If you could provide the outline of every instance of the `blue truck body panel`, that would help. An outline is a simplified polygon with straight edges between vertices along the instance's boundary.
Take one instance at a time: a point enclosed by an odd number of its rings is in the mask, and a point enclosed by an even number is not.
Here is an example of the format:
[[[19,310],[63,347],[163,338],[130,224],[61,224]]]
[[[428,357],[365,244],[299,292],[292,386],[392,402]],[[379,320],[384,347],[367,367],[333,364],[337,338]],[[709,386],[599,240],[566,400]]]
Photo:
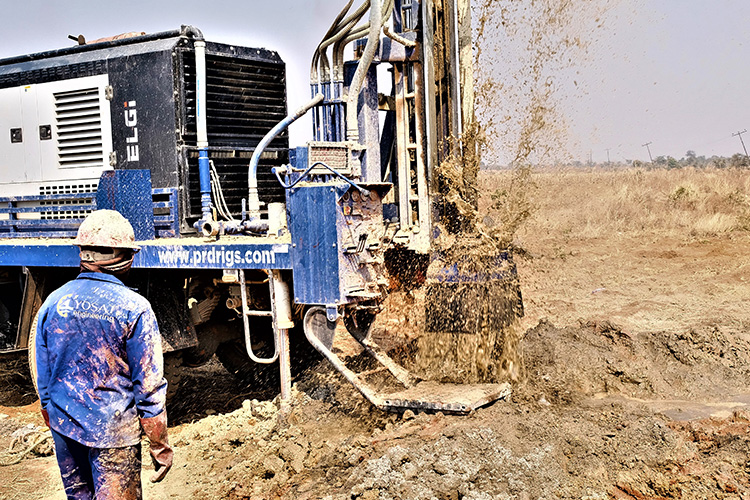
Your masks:
[[[173,269],[292,269],[288,240],[272,237],[250,236],[227,236],[214,241],[203,238],[179,238],[177,195],[175,189],[151,189],[150,170],[132,169],[107,171],[102,174],[97,193],[88,193],[0,198],[1,214],[8,214],[8,219],[0,221],[0,266],[53,267],[79,267],[78,247],[73,246],[72,241],[83,218],[18,219],[16,215],[36,212],[57,214],[63,211],[89,211],[99,209],[119,210],[131,223],[142,249],[135,257],[133,268]],[[35,207],[18,207],[19,202],[41,202],[45,204]]]
[[[348,190],[347,184],[335,186],[328,184],[316,186],[289,189],[287,204],[290,213],[307,215],[290,218],[290,229],[292,236],[292,245],[291,254],[294,272],[294,302],[317,304],[337,304],[341,298],[338,254],[337,201],[339,196],[338,189]]]
[[[155,238],[154,215],[152,193],[151,174],[149,170],[141,169],[134,169],[130,170],[114,170],[102,172],[96,195],[96,209],[103,209],[116,210],[128,219],[133,227],[136,240],[150,240]]]
[[[173,244],[166,239],[155,245],[142,244],[142,249],[136,256],[133,263],[133,268],[178,269],[292,269],[288,243],[228,243],[220,242],[180,244],[180,240],[175,239]],[[79,248],[70,241],[64,242],[46,243],[31,243],[20,241],[16,244],[0,244],[0,266],[51,267],[79,267]]]

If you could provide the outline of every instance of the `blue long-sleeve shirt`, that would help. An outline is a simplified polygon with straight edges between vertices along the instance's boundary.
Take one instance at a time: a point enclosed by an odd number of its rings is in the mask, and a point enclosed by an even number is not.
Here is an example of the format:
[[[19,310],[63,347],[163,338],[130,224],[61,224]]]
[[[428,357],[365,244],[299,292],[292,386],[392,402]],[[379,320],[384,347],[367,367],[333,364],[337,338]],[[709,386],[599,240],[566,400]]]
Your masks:
[[[42,406],[49,413],[50,425],[55,431],[87,446],[98,448],[116,448],[139,444],[141,435],[139,417],[151,418],[164,411],[167,383],[163,376],[163,358],[160,335],[155,316],[147,299],[126,287],[118,278],[107,274],[84,272],[51,294],[39,310],[36,339],[37,384]]]

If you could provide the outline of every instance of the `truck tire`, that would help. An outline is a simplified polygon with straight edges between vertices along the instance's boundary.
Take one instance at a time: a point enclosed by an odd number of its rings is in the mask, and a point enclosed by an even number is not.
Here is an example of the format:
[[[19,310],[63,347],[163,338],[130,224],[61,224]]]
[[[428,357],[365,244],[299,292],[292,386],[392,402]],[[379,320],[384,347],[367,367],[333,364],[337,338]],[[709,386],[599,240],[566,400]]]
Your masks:
[[[249,357],[243,340],[235,339],[219,345],[216,351],[216,356],[225,368],[242,384],[260,392],[279,390],[280,379],[278,362],[263,364],[253,362]],[[255,353],[260,356],[272,356],[273,347],[264,346]]]
[[[186,368],[183,366],[182,357],[180,353],[171,352],[164,355],[164,361],[163,365],[164,369],[164,377],[167,381],[167,392],[166,397],[167,401],[172,400],[178,391],[180,387],[184,372]]]
[[[244,339],[235,339],[220,344],[216,351],[216,356],[225,368],[231,373],[244,385],[260,392],[266,392],[277,393],[280,388],[280,378],[278,361],[271,364],[261,364],[253,362],[249,357],[246,350]],[[322,357],[305,338],[301,323],[299,323],[289,331],[291,368],[292,377],[296,377],[307,368],[320,361]],[[270,357],[273,353],[273,345],[270,340],[260,346],[256,346],[255,352],[257,356]]]
[[[38,396],[37,376],[36,359],[36,341],[38,321],[38,314],[35,316],[30,329],[28,341],[28,348],[27,350],[28,354],[29,370],[34,387],[34,388]]]

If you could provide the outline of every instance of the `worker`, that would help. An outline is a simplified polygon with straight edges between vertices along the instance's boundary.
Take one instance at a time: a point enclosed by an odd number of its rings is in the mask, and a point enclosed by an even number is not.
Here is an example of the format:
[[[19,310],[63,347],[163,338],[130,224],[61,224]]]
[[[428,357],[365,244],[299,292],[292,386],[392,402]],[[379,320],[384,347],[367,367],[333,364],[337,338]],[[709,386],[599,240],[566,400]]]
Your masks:
[[[147,299],[125,286],[121,280],[129,271],[135,254],[141,249],[136,245],[132,225],[119,213],[112,210],[98,210],[89,215],[80,226],[74,244],[80,247],[81,271],[78,277],[55,291],[45,300],[38,314],[35,344],[37,383],[44,421],[51,430],[63,483],[68,499],[116,499],[120,500],[141,499],[141,445],[142,431],[149,440],[155,472],[151,478],[152,483],[162,480],[172,465],[173,452],[168,443],[165,404],[167,383],[164,378],[161,338],[154,313]]]

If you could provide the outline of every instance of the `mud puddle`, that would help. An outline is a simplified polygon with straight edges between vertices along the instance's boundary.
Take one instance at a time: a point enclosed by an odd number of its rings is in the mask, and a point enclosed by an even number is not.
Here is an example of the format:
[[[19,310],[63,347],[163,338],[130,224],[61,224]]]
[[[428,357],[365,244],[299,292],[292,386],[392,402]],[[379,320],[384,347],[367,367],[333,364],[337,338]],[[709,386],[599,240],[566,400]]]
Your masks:
[[[728,419],[738,412],[750,410],[750,393],[728,397],[720,401],[707,402],[684,400],[651,400],[635,398],[615,398],[608,396],[601,396],[606,401],[626,400],[643,404],[651,410],[665,416],[674,421],[692,421],[712,418],[717,419]]]

